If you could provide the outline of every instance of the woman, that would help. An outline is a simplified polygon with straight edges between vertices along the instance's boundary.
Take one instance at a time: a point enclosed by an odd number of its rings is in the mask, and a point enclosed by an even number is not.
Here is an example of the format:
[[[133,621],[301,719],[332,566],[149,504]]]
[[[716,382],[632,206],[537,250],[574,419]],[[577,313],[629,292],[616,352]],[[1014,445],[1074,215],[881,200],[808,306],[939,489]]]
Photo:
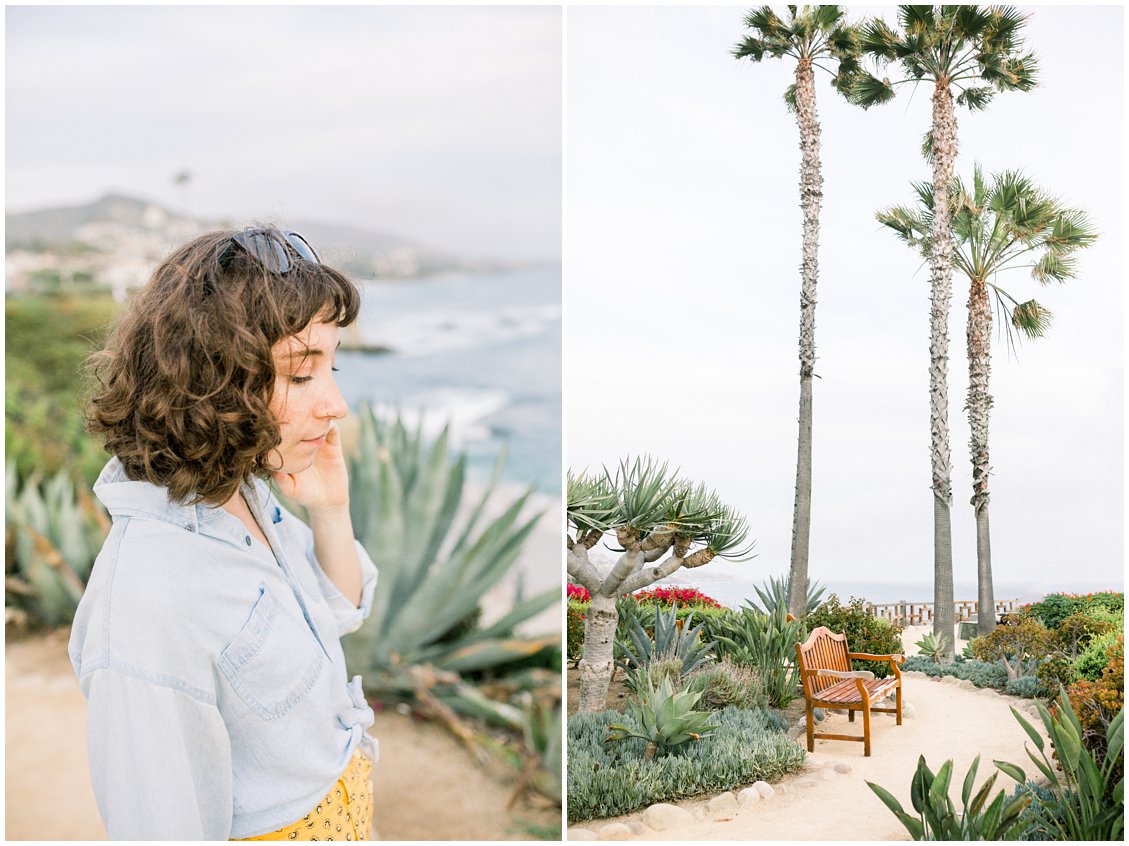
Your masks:
[[[351,531],[347,476],[336,423],[348,410],[332,376],[339,331],[357,317],[360,295],[346,276],[324,265],[300,235],[269,228],[202,235],[171,254],[136,295],[92,364],[98,384],[87,410],[88,428],[103,439],[111,457],[94,488],[114,520],[76,615],[68,649],[88,705],[88,745],[94,792],[111,839],[366,839],[372,816],[369,771],[377,749],[364,730],[374,721],[357,676],[348,682],[339,636],[360,627],[371,606],[377,571]],[[267,480],[309,512],[309,527],[280,506]]]

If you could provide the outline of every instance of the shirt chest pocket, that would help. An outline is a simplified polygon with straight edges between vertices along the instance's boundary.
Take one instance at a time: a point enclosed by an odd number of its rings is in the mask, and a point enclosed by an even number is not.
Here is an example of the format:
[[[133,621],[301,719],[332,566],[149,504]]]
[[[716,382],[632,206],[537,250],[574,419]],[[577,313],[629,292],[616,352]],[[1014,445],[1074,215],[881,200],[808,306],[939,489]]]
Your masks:
[[[309,692],[316,682],[327,660],[318,642],[303,619],[295,619],[264,584],[260,584],[260,595],[245,626],[220,655],[219,666],[238,696],[263,719],[270,720],[283,716],[295,707]]]

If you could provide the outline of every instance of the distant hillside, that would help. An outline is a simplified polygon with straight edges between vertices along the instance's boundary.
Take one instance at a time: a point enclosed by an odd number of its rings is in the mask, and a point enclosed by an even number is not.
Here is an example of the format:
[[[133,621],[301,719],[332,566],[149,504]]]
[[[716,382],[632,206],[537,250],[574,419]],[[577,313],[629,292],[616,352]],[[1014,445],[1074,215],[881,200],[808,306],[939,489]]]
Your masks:
[[[130,281],[138,265],[157,261],[175,245],[206,230],[243,226],[247,221],[190,218],[143,199],[111,193],[87,205],[51,208],[5,215],[9,287],[19,287],[37,273],[62,271],[64,282],[77,274],[116,284],[138,284]],[[506,269],[507,263],[462,257],[410,242],[393,234],[315,221],[268,221],[303,233],[325,261],[361,279],[415,277],[450,271],[482,271]]]

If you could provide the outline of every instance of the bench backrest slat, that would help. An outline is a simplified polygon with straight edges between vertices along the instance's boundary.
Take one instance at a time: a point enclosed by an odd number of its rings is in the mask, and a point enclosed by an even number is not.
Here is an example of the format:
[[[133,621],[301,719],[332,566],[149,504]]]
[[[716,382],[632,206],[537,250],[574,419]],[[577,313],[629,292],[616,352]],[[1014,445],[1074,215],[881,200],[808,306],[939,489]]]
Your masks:
[[[831,676],[818,676],[816,670],[850,671],[851,667],[847,655],[848,651],[845,634],[834,633],[825,627],[817,627],[803,644],[797,644],[797,658],[805,693],[809,697],[842,680]]]

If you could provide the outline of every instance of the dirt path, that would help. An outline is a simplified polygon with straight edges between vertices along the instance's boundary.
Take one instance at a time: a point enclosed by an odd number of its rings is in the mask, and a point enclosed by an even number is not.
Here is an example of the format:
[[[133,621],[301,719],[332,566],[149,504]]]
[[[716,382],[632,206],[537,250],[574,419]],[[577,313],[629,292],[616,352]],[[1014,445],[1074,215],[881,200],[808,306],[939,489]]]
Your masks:
[[[6,643],[6,808],[5,835],[11,840],[106,840],[90,784],[85,737],[85,704],[65,651],[69,629]],[[381,758],[375,770],[377,831],[383,840],[433,839],[438,840],[530,839],[531,832],[560,824],[560,809],[536,808],[521,801],[509,810],[514,773],[499,763],[479,768],[444,728],[390,711],[381,711],[371,732],[381,740]]]
[[[909,809],[909,786],[919,755],[924,755],[934,772],[948,757],[955,760],[952,794],[959,809],[961,784],[975,755],[980,754],[977,787],[994,772],[993,759],[1018,763],[1030,776],[1035,770],[1023,749],[1027,736],[1008,708],[1031,703],[987,691],[975,691],[931,679],[911,677],[904,680],[905,701],[913,706],[914,717],[906,717],[899,728],[891,715],[873,715],[871,757],[865,758],[862,743],[819,740],[803,771],[774,784],[776,795],[746,806],[710,809],[707,799],[676,803],[694,814],[693,823],[661,831],[642,828],[642,812],[611,819],[575,824],[570,831],[580,828],[594,832],[613,822],[630,826],[623,839],[703,841],[720,840],[909,840],[908,833],[865,783],[869,780],[887,788]],[[861,734],[861,719],[850,725],[845,715],[830,714],[819,730],[845,734]],[[1014,782],[1001,773],[994,789],[1014,790]],[[849,772],[836,772],[835,764],[847,765]]]

